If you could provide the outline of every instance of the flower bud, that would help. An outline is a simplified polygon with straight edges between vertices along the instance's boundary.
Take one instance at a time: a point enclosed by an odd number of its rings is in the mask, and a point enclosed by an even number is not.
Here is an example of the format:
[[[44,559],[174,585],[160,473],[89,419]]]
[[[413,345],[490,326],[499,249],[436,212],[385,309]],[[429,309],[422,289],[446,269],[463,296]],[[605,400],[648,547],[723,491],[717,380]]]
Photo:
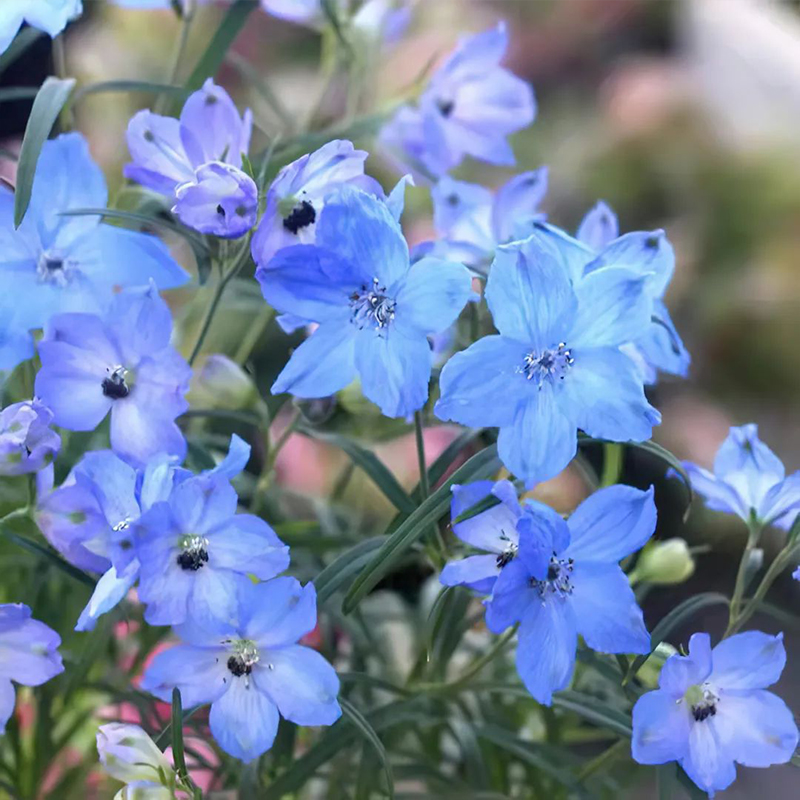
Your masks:
[[[191,385],[190,401],[195,407],[235,410],[251,407],[258,399],[258,393],[251,379],[240,366],[223,354],[211,354],[205,360],[201,369],[196,372]]]
[[[642,684],[648,688],[653,689],[657,688],[661,669],[668,658],[677,653],[677,651],[673,646],[666,642],[661,642],[643,664],[637,673],[637,677]]]
[[[0,475],[11,476],[37,472],[51,462],[60,449],[61,439],[50,427],[53,417],[52,412],[36,399],[11,405],[0,412]]]
[[[174,800],[175,795],[169,788],[150,781],[136,781],[125,786],[115,795],[114,800]]]
[[[142,782],[159,787],[162,776],[173,775],[173,768],[171,764],[153,741],[141,727],[131,724],[111,723],[99,727],[97,735],[97,745],[100,761],[107,773],[118,780],[128,783]],[[142,795],[148,798],[152,795]]]
[[[674,538],[669,540],[652,542],[643,549],[635,568],[630,576],[631,583],[644,582],[655,584],[674,584],[683,582],[691,576],[695,568],[695,562],[684,539]]]

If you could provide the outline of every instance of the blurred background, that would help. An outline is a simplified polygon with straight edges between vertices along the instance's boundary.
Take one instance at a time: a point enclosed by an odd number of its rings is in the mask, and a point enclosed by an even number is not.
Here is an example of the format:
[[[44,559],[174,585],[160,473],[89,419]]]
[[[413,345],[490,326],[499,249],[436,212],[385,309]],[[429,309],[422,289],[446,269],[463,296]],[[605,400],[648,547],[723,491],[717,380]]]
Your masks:
[[[252,16],[218,78],[241,106],[252,106],[257,126],[252,153],[304,128],[305,121],[322,130],[345,117],[351,123],[390,105],[424,75],[427,66],[448,53],[460,33],[479,31],[505,18],[512,38],[506,65],[533,84],[540,109],[534,125],[514,138],[519,170],[550,166],[550,192],[543,206],[551,221],[571,231],[598,198],[607,201],[619,216],[622,231],[665,228],[677,254],[677,268],[666,302],[693,359],[689,380],[662,380],[650,393],[664,420],[653,438],[681,458],[709,466],[730,425],[757,421],[761,436],[792,471],[799,467],[800,327],[800,2],[759,0],[419,0],[405,36],[376,50],[369,69],[360,72],[358,101],[346,101],[343,74],[322,85],[318,32],[259,13]],[[656,482],[660,538],[683,537],[696,550],[697,570],[684,584],[651,588],[643,602],[649,628],[686,596],[703,591],[730,591],[746,531],[740,520],[707,511],[696,500],[685,522],[681,485],[663,478],[663,465],[629,451],[624,463],[624,480],[640,487]],[[84,83],[119,78],[164,82],[179,24],[171,11],[133,11],[94,0],[83,0],[88,13],[67,32],[67,69]],[[301,515],[337,487],[344,503],[375,536],[391,518],[391,508],[369,482],[357,473],[340,486],[348,460],[338,450],[297,434],[283,448],[277,466],[278,484],[297,500],[292,512]],[[87,135],[120,206],[126,202],[121,169],[127,158],[124,134],[129,117],[152,99],[139,93],[86,96],[76,109],[76,126]],[[413,437],[403,425],[385,421],[355,392],[346,392],[336,400],[331,425],[376,442],[377,452],[409,488],[418,479]],[[229,291],[211,332],[210,349],[233,356],[263,308],[255,282],[243,280]],[[297,339],[287,337],[267,317],[245,360],[264,394]],[[744,798],[767,792],[777,798],[797,797],[797,774],[790,767],[744,770],[725,797]],[[796,709],[800,709],[800,633],[790,619],[756,617],[753,626],[786,634],[790,664],[777,691]],[[22,60],[2,73],[0,86],[38,85],[50,69],[50,45],[43,39]],[[566,513],[586,492],[578,473],[570,471],[537,489],[535,494]],[[434,591],[435,577],[423,569],[382,586],[388,604],[410,602]],[[404,225],[411,242],[431,237],[430,203],[424,186],[409,191]],[[170,298],[189,346],[207,296],[188,289]],[[4,148],[14,151],[23,132],[29,102],[4,104],[0,132]],[[398,177],[373,146],[374,126],[365,125],[356,143],[371,151],[367,169],[389,188]],[[190,52],[201,53],[225,9],[201,7],[191,33]],[[514,172],[467,163],[456,176],[498,187]],[[789,611],[800,607],[800,585],[786,574],[776,585],[770,602]],[[428,456],[433,459],[453,438],[456,430],[444,426],[427,431]],[[673,642],[702,627],[718,637],[724,620],[710,612]],[[648,776],[643,772],[633,796],[654,796]],[[779,547],[781,533],[765,538],[766,559]],[[277,105],[252,79],[252,69],[278,99]]]

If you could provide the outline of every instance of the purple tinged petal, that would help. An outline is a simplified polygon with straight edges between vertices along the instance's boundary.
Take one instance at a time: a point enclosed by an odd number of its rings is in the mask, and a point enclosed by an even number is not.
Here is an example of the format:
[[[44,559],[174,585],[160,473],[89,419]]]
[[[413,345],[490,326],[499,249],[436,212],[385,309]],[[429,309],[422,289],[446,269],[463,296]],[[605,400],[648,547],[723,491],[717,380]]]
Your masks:
[[[491,251],[497,242],[493,236],[490,223],[492,206],[494,199],[491,192],[483,186],[456,180],[445,175],[430,191],[434,206],[434,225],[438,234],[454,240],[479,244],[483,250]]]
[[[171,700],[172,691],[176,686],[181,692],[182,702],[186,707],[215,701],[227,690],[229,673],[226,666],[225,650],[222,646],[215,648],[204,648],[178,644],[158,653],[146,669],[141,684],[142,689],[167,702]]]
[[[226,692],[212,704],[209,719],[211,731],[215,739],[222,749],[230,755],[245,762],[252,761],[271,748],[277,732],[279,717],[278,709],[266,694],[239,678],[233,678]]]
[[[0,475],[19,475],[39,471],[51,462],[60,449],[61,439],[50,427],[53,417],[53,413],[36,399],[11,405],[0,411]]]
[[[497,555],[475,555],[447,563],[442,570],[440,576],[440,583],[445,586],[465,585],[469,588],[482,594],[488,594],[492,591],[495,581],[501,570]]]
[[[178,120],[158,115],[146,110],[138,111],[129,122],[126,134],[126,140],[133,162],[125,166],[124,173],[127,178],[135,180],[148,188],[163,194],[171,195],[176,185],[193,178],[193,167],[181,141],[180,124]]]
[[[61,643],[59,635],[44,623],[31,618],[30,608],[21,604],[1,604],[0,609],[0,678],[9,678],[18,683],[28,686],[39,686],[63,671],[64,667],[57,649]]]
[[[280,577],[269,581],[243,588],[240,602],[243,609],[242,629],[246,636],[256,642],[260,648],[275,649],[295,644],[304,636],[313,630],[317,623],[316,592],[312,582],[303,586],[293,577]]]
[[[536,170],[519,174],[507,182],[498,192],[493,202],[492,213],[492,225],[497,243],[506,243],[516,238],[521,221],[540,218],[539,207],[546,195],[548,187],[548,167],[542,167]]]
[[[126,595],[138,577],[139,563],[133,560],[120,576],[113,566],[100,578],[87,605],[82,612],[75,627],[75,631],[86,631],[93,630],[99,617],[114,608]]]
[[[0,734],[5,733],[5,727],[7,723],[14,711],[15,705],[15,690],[10,680],[2,678],[0,678]],[[0,52],[4,49],[0,38]]]
[[[711,796],[716,792],[726,789],[736,778],[734,759],[722,742],[718,730],[720,726],[715,717],[711,717],[702,724],[692,725],[689,736],[687,754],[681,763],[685,771],[694,782]]]
[[[669,657],[662,668],[659,679],[659,687],[676,699],[681,698],[690,686],[701,684],[709,677],[712,669],[712,654],[709,635],[705,633],[696,633],[691,636],[689,643],[689,652],[688,656],[674,655]]]
[[[228,452],[222,461],[218,465],[205,474],[212,475],[217,475],[231,480],[242,472],[245,468],[250,458],[251,452],[251,446],[236,434],[232,434],[230,441]]]
[[[603,201],[599,201],[584,217],[577,232],[577,239],[593,250],[600,251],[619,236],[619,226],[617,216],[609,206]]]
[[[712,651],[713,668],[708,681],[726,691],[738,691],[754,689],[763,689],[777,682],[786,664],[786,655],[782,634],[773,636],[757,631],[747,631],[723,640]]]
[[[632,739],[632,758],[640,764],[662,764],[672,761],[679,761],[685,757],[688,751],[688,742],[691,726],[691,714],[685,703],[678,703],[673,695],[667,692],[658,690],[645,693],[639,698],[632,711],[633,734]]]
[[[452,485],[451,518],[453,522],[453,531],[459,539],[472,546],[495,554],[501,554],[510,543],[514,544],[518,542],[516,527],[521,511],[513,484],[506,480],[495,482],[487,481],[476,482],[465,486]],[[491,494],[500,499],[500,503],[462,522],[455,522],[456,518]]]
[[[718,478],[711,472],[690,462],[682,462],[683,467],[689,477],[693,490],[704,498],[706,506],[710,509],[727,513],[735,514],[746,520],[749,516],[749,509],[735,488]]]
[[[272,529],[264,520],[250,514],[238,514],[209,534],[209,541],[215,555],[214,566],[254,575],[263,581],[274,577],[289,567],[289,548],[280,540]]]

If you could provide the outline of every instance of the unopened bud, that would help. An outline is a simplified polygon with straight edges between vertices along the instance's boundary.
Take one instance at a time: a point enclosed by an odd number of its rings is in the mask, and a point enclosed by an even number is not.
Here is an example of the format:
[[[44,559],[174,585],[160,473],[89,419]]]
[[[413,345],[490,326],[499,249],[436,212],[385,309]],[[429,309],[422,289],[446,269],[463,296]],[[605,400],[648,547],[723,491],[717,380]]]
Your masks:
[[[655,584],[673,584],[680,583],[686,580],[693,574],[695,567],[695,562],[686,542],[678,537],[669,540],[652,542],[643,549],[635,568],[630,575],[631,583],[644,582]]]
[[[193,406],[203,408],[238,410],[252,407],[258,399],[258,394],[255,386],[250,377],[241,367],[225,355],[213,354],[208,356],[200,369],[196,372],[191,384],[190,400]]]
[[[131,724],[111,723],[100,727],[97,734],[97,747],[101,764],[109,775],[126,783],[144,782],[159,787],[162,782],[162,778],[173,774],[173,768],[171,764],[153,741],[141,727]]]
[[[657,687],[661,671],[664,664],[669,657],[677,653],[676,649],[671,645],[666,642],[661,642],[647,659],[637,673],[637,678],[642,684],[648,688],[653,689]]]

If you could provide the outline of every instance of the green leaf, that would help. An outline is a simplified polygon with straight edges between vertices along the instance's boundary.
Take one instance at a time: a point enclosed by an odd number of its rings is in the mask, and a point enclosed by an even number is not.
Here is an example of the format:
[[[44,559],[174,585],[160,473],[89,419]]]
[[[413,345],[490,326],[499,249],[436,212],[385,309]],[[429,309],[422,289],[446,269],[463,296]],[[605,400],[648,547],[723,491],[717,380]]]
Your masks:
[[[462,452],[483,433],[483,429],[468,429],[459,434],[445,449],[430,466],[428,470],[429,486],[434,487],[443,477],[446,472]],[[410,495],[417,504],[422,500],[420,488],[418,484]]]
[[[183,715],[181,695],[179,687],[174,687],[172,694],[171,723],[171,736],[173,756],[173,762],[180,777],[185,778],[188,774],[185,758],[185,754],[183,736]]]
[[[95,588],[95,580],[85,573],[66,561],[54,550],[43,546],[32,540],[14,533],[4,526],[0,532],[8,540],[31,553],[43,558],[76,580],[92,588]]]
[[[630,739],[632,732],[630,716],[616,709],[589,695],[571,690],[566,690],[553,695],[553,705],[572,712],[595,725],[608,729]]]
[[[6,68],[24,54],[38,39],[44,35],[44,32],[35,27],[25,27],[20,31],[11,44],[0,56],[0,75],[4,72]]]
[[[377,457],[374,453],[360,446],[351,439],[337,434],[325,433],[301,426],[297,431],[306,436],[332,445],[344,451],[356,466],[360,467],[371,479],[384,495],[399,511],[409,514],[415,510],[415,504],[387,467]]]
[[[99,93],[114,93],[137,92],[151,94],[166,94],[182,99],[188,96],[189,90],[184,86],[154,83],[145,81],[125,80],[111,80],[84,85],[77,89],[72,102],[77,103],[86,96]]]
[[[370,560],[375,552],[385,542],[385,537],[374,537],[358,544],[342,554],[320,572],[314,582],[317,593],[317,602],[321,605],[332,595],[351,577]]]
[[[345,699],[340,697],[340,703],[344,715],[370,745],[378,757],[384,770],[389,797],[394,797],[394,781],[391,766],[384,745],[371,725],[358,709]]]
[[[44,82],[35,98],[24,136],[19,159],[14,202],[14,224],[17,229],[25,217],[30,200],[37,163],[43,145],[50,134],[58,116],[66,103],[76,83],[75,79],[61,79],[49,76]]]
[[[686,599],[664,617],[651,632],[651,653],[677,628],[700,611],[713,605],[729,605],[729,600],[726,596],[719,593],[704,593]],[[637,656],[631,664],[623,681],[623,685],[629,682],[651,654]]]
[[[23,99],[29,99],[34,97],[38,94],[38,89],[34,87],[10,87],[6,88],[0,88],[0,102],[4,102]]]
[[[467,483],[478,480],[487,479],[496,474],[502,465],[497,455],[496,445],[491,445],[475,455],[434,492],[387,538],[379,551],[354,582],[344,600],[343,611],[348,614],[399,561],[416,541],[424,535],[449,510],[451,496],[450,487],[456,483]]]
[[[252,0],[236,0],[227,12],[208,46],[185,84],[186,88],[190,93],[200,89],[207,78],[215,76],[223,62],[229,49],[244,26],[250,14],[258,5]]]
[[[672,762],[656,766],[656,780],[658,800],[672,800],[673,795],[677,784],[676,763]]]

